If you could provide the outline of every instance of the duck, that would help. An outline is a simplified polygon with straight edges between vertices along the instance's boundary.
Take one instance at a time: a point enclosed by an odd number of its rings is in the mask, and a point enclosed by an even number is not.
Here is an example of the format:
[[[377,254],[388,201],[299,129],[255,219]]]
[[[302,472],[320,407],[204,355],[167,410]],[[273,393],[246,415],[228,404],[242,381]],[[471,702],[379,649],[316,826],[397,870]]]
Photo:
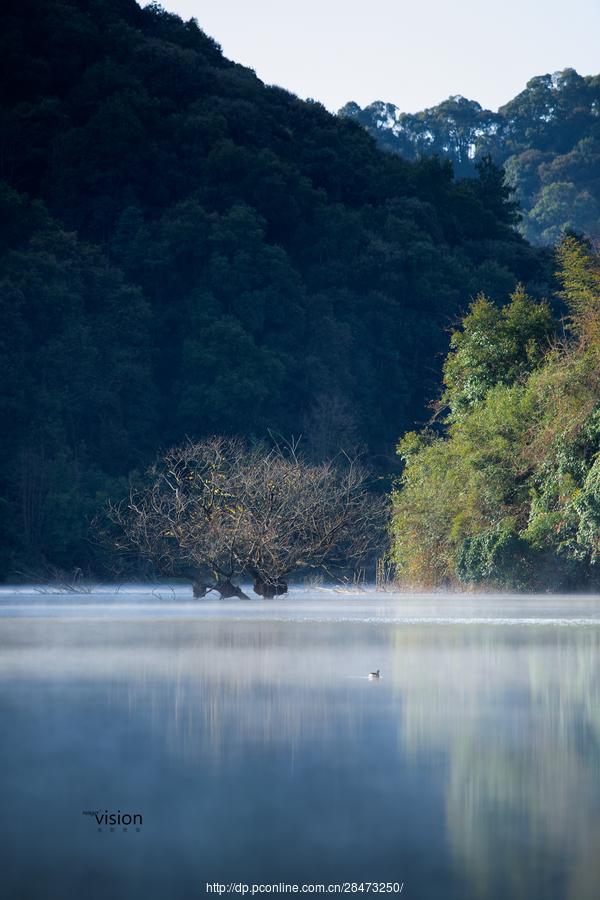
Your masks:
[[[374,672],[369,673],[369,678],[372,679],[379,679],[380,677],[380,671],[379,669]]]

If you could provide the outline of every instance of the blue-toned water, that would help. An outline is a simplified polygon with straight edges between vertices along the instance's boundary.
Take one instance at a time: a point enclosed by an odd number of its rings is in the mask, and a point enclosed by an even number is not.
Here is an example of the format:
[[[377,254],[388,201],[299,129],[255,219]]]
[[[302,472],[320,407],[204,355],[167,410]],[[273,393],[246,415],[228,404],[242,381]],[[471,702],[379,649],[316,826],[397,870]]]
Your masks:
[[[206,884],[389,882],[403,885],[401,897],[423,900],[519,898],[533,900],[597,900],[600,883],[600,597],[417,596],[299,589],[276,601],[192,601],[190,588],[96,588],[88,594],[56,593],[34,588],[0,589],[0,856],[0,895],[9,900],[186,900],[206,895]],[[142,827],[98,825],[91,811],[141,815]],[[376,668],[382,673],[378,682],[365,677]]]

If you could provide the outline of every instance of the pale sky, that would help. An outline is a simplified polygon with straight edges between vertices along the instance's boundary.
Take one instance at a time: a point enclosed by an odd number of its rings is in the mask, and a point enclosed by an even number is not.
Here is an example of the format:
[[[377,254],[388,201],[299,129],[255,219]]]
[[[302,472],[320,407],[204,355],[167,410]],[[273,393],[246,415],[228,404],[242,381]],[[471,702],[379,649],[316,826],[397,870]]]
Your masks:
[[[435,104],[453,94],[462,94],[494,110],[517,94],[532,76],[573,66],[581,75],[600,73],[600,0],[502,0],[493,4],[477,0],[332,0],[163,0],[162,6],[186,18],[195,17],[202,28],[220,43],[226,56],[254,69],[263,82],[280,85],[304,98],[312,96],[334,112],[349,99],[364,105],[378,99],[390,101],[409,113]]]

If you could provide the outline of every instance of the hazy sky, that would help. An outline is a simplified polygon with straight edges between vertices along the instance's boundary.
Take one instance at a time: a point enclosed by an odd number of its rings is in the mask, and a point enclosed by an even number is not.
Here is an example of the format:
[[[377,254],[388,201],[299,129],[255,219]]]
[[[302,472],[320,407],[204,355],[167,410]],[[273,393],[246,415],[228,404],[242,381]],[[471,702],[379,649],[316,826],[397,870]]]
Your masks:
[[[571,66],[583,74],[600,73],[600,0],[502,0],[494,4],[473,0],[257,0],[162,0],[162,6],[186,18],[195,17],[202,28],[222,45],[225,55],[254,69],[263,81],[280,85],[303,97],[314,97],[334,111],[350,99],[363,105],[377,99],[392,101],[405,111],[415,111],[432,105],[452,94],[463,94],[495,110],[522,89],[530,77]]]

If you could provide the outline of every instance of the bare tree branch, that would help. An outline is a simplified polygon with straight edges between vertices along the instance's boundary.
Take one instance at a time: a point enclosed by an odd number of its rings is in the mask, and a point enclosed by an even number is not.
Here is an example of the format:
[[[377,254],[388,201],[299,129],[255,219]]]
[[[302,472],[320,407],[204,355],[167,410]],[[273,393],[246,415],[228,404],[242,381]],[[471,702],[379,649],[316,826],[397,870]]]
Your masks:
[[[217,437],[172,448],[157,465],[148,471],[146,488],[131,493],[127,500],[109,507],[109,519],[118,526],[117,547],[123,549],[134,547],[141,556],[152,561],[158,571],[173,574],[192,569],[196,574],[195,592],[199,596],[215,588],[224,596],[241,596],[232,580],[250,574],[256,592],[267,597],[287,591],[287,579],[295,570],[320,568],[328,574],[357,567],[381,544],[386,516],[386,501],[368,493],[366,473],[356,460],[347,457],[340,469],[330,462],[317,465],[307,463],[299,456],[298,441],[278,442],[270,449],[246,446],[242,441]]]

